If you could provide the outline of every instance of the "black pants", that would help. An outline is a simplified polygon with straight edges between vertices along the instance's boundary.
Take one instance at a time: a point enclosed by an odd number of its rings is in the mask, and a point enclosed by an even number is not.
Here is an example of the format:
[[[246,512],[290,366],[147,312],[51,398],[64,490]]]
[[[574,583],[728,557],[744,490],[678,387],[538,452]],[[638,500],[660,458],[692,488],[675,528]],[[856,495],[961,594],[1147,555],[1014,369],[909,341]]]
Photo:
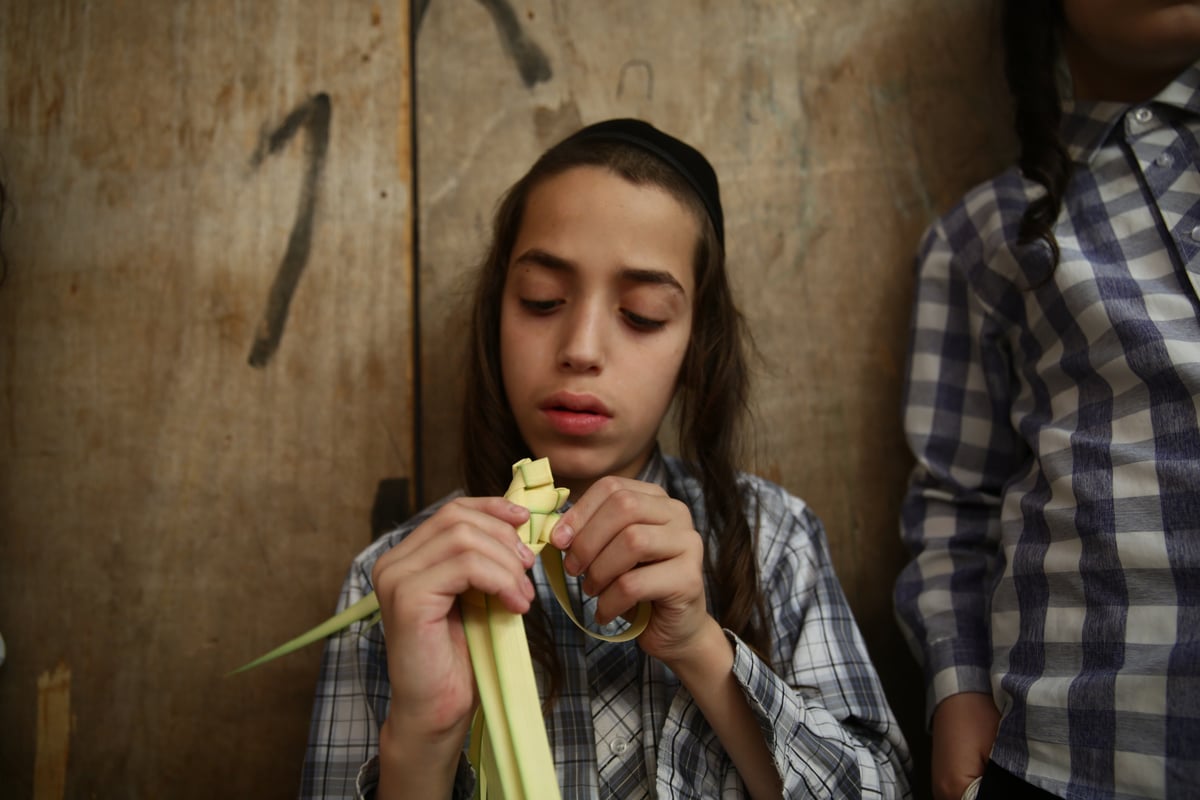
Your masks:
[[[976,800],[1059,800],[1056,796],[1026,782],[1000,767],[994,762],[989,760],[980,783]]]

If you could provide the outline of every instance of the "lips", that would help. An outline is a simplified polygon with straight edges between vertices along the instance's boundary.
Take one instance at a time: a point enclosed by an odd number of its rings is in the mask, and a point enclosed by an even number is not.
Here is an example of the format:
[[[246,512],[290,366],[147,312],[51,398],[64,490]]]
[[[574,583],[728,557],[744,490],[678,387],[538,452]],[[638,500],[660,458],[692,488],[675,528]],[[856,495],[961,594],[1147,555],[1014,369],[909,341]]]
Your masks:
[[[612,414],[602,401],[592,395],[560,392],[553,395],[540,405],[540,409],[555,430],[561,434],[572,436],[585,436],[593,434],[605,427],[612,420]]]
[[[544,401],[540,407],[544,410],[558,410],[569,412],[588,414],[594,414],[606,417],[612,417],[611,413],[602,401],[590,394],[566,392],[556,392]]]

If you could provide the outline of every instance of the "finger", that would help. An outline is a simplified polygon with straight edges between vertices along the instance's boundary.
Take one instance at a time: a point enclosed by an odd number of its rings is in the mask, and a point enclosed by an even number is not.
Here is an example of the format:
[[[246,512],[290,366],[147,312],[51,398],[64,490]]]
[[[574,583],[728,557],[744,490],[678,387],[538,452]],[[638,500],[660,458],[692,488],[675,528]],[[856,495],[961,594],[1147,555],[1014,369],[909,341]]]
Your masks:
[[[608,476],[597,481],[565,512],[552,533],[551,543],[559,549],[564,551],[571,547],[576,536],[589,522],[595,514],[616,492],[629,491],[650,495],[665,496],[665,492],[658,485],[615,476]]]
[[[505,608],[514,613],[522,614],[529,610],[535,592],[532,582],[524,571],[517,572],[501,567],[494,561],[477,551],[464,553],[429,570],[431,579],[438,582],[443,591],[456,597],[473,590],[498,598]]]
[[[381,600],[403,589],[408,597],[422,590],[443,597],[441,604],[431,598],[434,613],[445,611],[445,597],[467,590],[472,572],[465,573],[463,580],[430,584],[431,576],[443,576],[445,565],[456,565],[462,558],[473,557],[470,561],[463,562],[477,569],[481,563],[490,564],[493,570],[505,572],[521,587],[523,595],[533,596],[525,572],[532,565],[533,555],[524,544],[520,543],[511,527],[502,524],[500,531],[488,531],[486,521],[474,514],[451,514],[436,527],[436,535],[425,537],[423,541],[403,542],[391,551],[387,560],[381,558],[374,568],[373,579]],[[489,592],[496,590],[496,583],[490,582],[474,588]],[[427,603],[420,603],[425,615],[432,613]]]
[[[607,580],[639,563],[674,557],[679,551],[680,544],[696,534],[691,527],[691,515],[683,504],[662,494],[652,495],[624,488],[608,496],[577,535],[563,561],[563,568],[572,575],[581,575],[600,569]]]
[[[529,512],[526,508],[499,497],[464,497],[456,499],[440,508],[430,520],[418,527],[414,534],[420,531],[419,539],[433,534],[437,529],[458,523],[467,523],[476,525],[479,529],[501,540],[516,540],[515,528],[529,519]]]
[[[673,559],[682,555],[695,534],[689,530],[677,530],[665,525],[635,523],[623,527],[596,556],[587,564],[582,587],[587,594],[595,596],[603,592],[613,580],[641,565]]]
[[[605,624],[620,616],[630,617],[639,602],[668,603],[682,606],[704,601],[702,582],[685,574],[688,570],[680,569],[676,559],[642,566],[621,575],[615,580],[598,596],[595,618],[599,624]]]
[[[427,563],[422,560],[399,561],[381,575],[382,585],[396,587],[394,592],[381,590],[383,595],[389,597],[395,615],[399,621],[410,624],[432,622],[450,616],[457,597],[467,591],[474,590],[498,597],[506,608],[515,613],[527,611],[534,595],[534,588],[523,568],[510,551],[477,535],[472,547],[462,548],[449,541],[440,547],[430,546],[427,550],[436,557]]]
[[[670,524],[678,516],[677,525],[691,527],[690,513],[679,514],[679,509],[684,508],[663,493],[653,494],[643,492],[639,486],[622,486],[608,494],[583,525],[579,527],[564,561],[564,568],[571,574],[576,575],[591,571],[593,562],[605,549],[611,546],[615,538],[632,525],[663,526]],[[660,531],[639,538],[635,544],[647,548],[653,539],[662,536]]]
[[[377,559],[374,571],[376,575],[395,561],[408,558],[431,542],[445,537],[446,532],[465,525],[473,527],[482,533],[512,548],[527,569],[532,564],[535,556],[520,540],[515,528],[529,518],[529,513],[527,509],[501,498],[458,498],[442,507],[399,543]]]

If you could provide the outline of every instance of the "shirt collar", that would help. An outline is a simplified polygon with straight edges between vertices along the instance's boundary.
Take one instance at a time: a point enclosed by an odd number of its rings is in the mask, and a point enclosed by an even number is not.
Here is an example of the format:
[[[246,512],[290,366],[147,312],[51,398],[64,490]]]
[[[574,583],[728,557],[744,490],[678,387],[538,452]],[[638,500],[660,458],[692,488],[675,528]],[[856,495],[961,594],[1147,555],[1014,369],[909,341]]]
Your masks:
[[[1091,160],[1112,134],[1124,117],[1125,113],[1136,105],[1156,105],[1171,108],[1190,116],[1200,116],[1200,60],[1186,69],[1154,97],[1145,103],[1133,104],[1105,101],[1090,101],[1076,100],[1064,94],[1061,134],[1071,160],[1077,163],[1085,163]]]
[[[668,474],[660,446],[656,443],[646,463],[638,473],[637,480],[658,485],[664,489],[668,489]]]
[[[660,446],[656,443],[646,463],[637,474],[635,479],[642,482],[655,484],[669,492],[669,476],[665,459],[662,454]],[[561,507],[563,511],[571,507],[578,498],[572,497]]]

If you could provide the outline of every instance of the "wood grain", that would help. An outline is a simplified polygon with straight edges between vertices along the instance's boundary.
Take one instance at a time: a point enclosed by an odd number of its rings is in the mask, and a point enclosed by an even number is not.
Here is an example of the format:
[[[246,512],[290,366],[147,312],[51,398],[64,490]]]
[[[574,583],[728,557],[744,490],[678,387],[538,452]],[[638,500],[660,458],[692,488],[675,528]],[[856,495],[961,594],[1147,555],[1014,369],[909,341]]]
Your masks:
[[[0,797],[30,797],[35,759],[38,670],[61,661],[71,674],[68,797],[295,797],[317,674],[318,647],[234,680],[224,673],[330,614],[351,556],[371,541],[371,510],[378,482],[413,475],[411,157],[396,144],[411,140],[407,3],[183,2],[97,4],[16,0],[0,5],[0,153],[13,208],[2,232],[10,270],[0,295],[0,621],[10,655],[0,674]],[[273,151],[255,159],[260,144],[298,114],[325,107],[324,129],[312,115]],[[248,364],[261,319],[280,319],[270,355]],[[293,269],[285,316],[269,310],[283,268]]]

